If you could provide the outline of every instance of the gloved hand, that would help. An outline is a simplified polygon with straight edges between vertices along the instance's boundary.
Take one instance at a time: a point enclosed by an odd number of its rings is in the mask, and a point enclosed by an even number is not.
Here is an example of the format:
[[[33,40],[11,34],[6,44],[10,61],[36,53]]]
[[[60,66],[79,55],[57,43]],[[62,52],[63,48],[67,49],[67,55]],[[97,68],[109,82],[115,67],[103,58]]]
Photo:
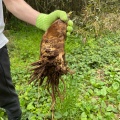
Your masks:
[[[60,18],[61,20],[68,23],[67,30],[67,35],[69,36],[73,29],[73,23],[70,19],[69,21],[67,15],[65,11],[57,10],[49,14],[45,14],[41,13],[38,17],[36,21],[36,27],[37,27],[42,30],[45,31],[49,28],[54,21]]]

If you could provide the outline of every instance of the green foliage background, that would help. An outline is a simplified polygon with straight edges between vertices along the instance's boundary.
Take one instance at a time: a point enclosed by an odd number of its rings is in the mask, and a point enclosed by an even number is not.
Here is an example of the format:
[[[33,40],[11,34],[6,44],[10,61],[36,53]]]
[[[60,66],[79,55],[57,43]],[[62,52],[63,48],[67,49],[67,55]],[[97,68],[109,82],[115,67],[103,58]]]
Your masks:
[[[70,68],[76,72],[72,75],[68,75],[62,76],[66,84],[66,88],[65,99],[61,102],[58,97],[55,109],[55,120],[119,120],[120,114],[120,31],[116,31],[115,33],[109,33],[101,37],[97,38],[97,39],[91,36],[87,38],[87,42],[83,40],[82,36],[78,36],[72,35],[66,39],[66,44],[65,48],[66,52],[66,59]],[[40,42],[43,32],[39,30],[32,26],[26,25],[22,23],[19,23],[18,32],[16,29],[5,32],[6,36],[10,39],[8,46],[9,53],[11,60],[11,69],[13,80],[15,86],[20,99],[21,107],[23,113],[22,120],[24,120],[27,118],[30,120],[42,120],[44,119],[49,120],[51,116],[50,107],[51,103],[51,99],[48,93],[44,88],[44,85],[38,88],[38,86],[33,84],[28,85],[30,74],[29,68],[31,63],[37,61],[39,58],[39,48]],[[3,111],[0,115],[1,119],[6,119]],[[62,89],[62,85],[60,82],[60,89]]]

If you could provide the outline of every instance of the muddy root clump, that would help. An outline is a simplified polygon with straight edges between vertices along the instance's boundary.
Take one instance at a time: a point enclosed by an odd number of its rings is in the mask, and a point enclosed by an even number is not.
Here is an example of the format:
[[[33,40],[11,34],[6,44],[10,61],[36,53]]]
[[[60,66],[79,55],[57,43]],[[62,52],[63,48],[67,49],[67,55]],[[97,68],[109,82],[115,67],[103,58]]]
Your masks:
[[[36,62],[32,63],[32,67],[33,66],[31,70],[33,71],[31,77],[31,81],[30,79],[29,83],[34,82],[40,84],[38,85],[42,85],[42,84],[45,80],[46,82],[47,89],[50,94],[52,98],[52,102],[51,109],[52,111],[54,108],[56,98],[56,94],[60,96],[60,92],[58,87],[60,80],[63,82],[65,88],[65,86],[64,82],[61,78],[62,75],[67,74],[69,70],[66,64],[65,57],[65,53],[64,49],[65,45],[66,31],[67,24],[60,20],[56,20],[51,26],[45,33],[42,38],[41,44],[40,47],[40,59]]]

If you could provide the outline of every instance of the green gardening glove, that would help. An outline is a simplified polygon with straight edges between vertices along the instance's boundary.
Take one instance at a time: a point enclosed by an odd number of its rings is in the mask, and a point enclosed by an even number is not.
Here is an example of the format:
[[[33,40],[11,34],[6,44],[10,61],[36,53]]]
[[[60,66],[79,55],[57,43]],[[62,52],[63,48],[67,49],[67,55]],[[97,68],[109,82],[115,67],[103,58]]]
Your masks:
[[[41,13],[38,17],[36,21],[36,27],[37,27],[42,30],[45,31],[48,29],[55,20],[60,19],[63,21],[68,23],[67,30],[67,35],[69,36],[73,29],[73,23],[70,19],[69,21],[67,15],[65,11],[57,10],[49,14],[45,14]]]

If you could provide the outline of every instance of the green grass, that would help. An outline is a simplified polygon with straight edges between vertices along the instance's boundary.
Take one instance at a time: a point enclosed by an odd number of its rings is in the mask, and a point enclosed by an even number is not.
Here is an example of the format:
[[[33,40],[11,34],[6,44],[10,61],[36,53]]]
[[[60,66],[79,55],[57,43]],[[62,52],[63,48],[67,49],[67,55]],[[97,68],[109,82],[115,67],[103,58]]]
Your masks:
[[[66,90],[65,99],[61,102],[58,97],[55,109],[55,119],[58,120],[119,120],[120,116],[120,31],[108,34],[97,39],[91,37],[87,38],[87,40],[84,44],[81,36],[76,36],[78,37],[72,36],[68,38],[67,37],[65,49],[66,53],[66,59],[71,70],[73,70],[76,72],[72,75],[68,75],[62,76],[66,84]],[[49,111],[51,103],[51,99],[48,93],[44,88],[44,86],[39,87],[32,84],[28,85],[30,74],[29,69],[31,63],[39,59],[39,50],[40,42],[43,32],[42,32],[35,28],[30,26],[23,26],[22,30],[16,31],[9,31],[8,38],[9,36],[10,41],[8,45],[11,62],[11,68],[13,80],[18,94],[20,99],[21,107],[23,113],[22,120],[24,120],[28,117],[31,120],[43,120],[43,118],[48,118],[51,116],[51,112]],[[62,84],[60,82],[60,88],[62,88]],[[1,116],[2,118],[3,112]]]

